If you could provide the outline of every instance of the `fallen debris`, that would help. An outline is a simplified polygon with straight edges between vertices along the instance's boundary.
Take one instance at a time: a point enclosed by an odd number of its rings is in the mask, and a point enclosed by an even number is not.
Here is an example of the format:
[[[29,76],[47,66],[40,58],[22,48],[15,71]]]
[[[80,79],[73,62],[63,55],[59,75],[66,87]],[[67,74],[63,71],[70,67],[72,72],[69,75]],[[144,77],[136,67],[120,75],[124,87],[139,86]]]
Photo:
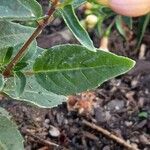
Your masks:
[[[102,127],[96,125],[96,124],[88,122],[89,121],[83,120],[82,123],[89,127],[91,127],[91,128],[96,130],[108,137],[113,140],[127,148],[127,149],[132,150],[139,150],[139,149],[134,147],[130,144],[125,141],[125,140],[118,137],[112,133],[108,131],[107,130],[102,128]]]

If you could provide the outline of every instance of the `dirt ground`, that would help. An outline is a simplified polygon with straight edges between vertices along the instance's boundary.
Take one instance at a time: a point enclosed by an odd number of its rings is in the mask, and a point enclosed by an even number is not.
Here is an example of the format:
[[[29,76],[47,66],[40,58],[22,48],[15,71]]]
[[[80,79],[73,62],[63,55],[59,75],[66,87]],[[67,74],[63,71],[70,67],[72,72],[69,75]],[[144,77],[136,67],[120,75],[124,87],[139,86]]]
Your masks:
[[[134,53],[133,49],[136,43],[134,40],[127,43],[114,29],[110,38],[109,48],[112,52],[132,58],[137,61],[136,67],[128,73],[106,82],[94,91],[85,92],[75,96],[70,96],[68,103],[64,103],[56,108],[49,109],[45,109],[29,106],[27,104],[10,100],[4,101],[0,101],[0,105],[8,110],[17,124],[25,140],[25,149],[28,150],[101,150],[126,150],[126,147],[106,136],[96,129],[87,125],[85,120],[105,129],[114,135],[126,141],[134,147],[137,147],[141,150],[150,150],[150,43],[150,27],[146,32],[142,43],[146,48],[145,54],[141,56],[142,47],[138,52]],[[66,43],[77,43],[77,42],[65,26],[64,22],[60,19],[55,19],[43,32],[37,39],[38,45],[45,48],[53,46],[57,44]],[[99,39],[93,31],[91,36],[96,46],[99,44]],[[47,7],[47,1],[43,1],[44,10],[46,11]]]

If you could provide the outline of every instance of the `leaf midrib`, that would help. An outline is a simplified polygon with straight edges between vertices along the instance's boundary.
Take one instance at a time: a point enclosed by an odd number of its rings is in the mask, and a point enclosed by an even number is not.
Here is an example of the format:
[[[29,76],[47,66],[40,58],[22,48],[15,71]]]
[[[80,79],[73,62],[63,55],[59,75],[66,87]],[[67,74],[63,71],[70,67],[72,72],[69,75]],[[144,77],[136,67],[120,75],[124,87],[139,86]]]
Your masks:
[[[97,69],[106,67],[107,68],[111,68],[116,67],[121,68],[119,66],[121,65],[119,64],[115,65],[110,65],[112,66],[105,65],[101,66],[89,67],[81,68],[83,67],[79,68],[74,68],[64,69],[50,70],[40,70],[38,71],[34,70],[33,73],[45,73],[58,72],[71,71],[85,70],[92,69]]]

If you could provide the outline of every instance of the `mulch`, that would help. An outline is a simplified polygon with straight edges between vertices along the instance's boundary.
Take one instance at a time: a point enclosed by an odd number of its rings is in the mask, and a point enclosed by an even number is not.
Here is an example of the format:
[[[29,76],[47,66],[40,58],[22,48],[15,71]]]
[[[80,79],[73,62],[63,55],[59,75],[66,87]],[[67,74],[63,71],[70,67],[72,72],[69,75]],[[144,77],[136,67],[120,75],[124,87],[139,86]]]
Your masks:
[[[146,32],[142,44],[146,44],[146,51],[143,58],[139,58],[140,50],[135,53],[133,51],[136,44],[134,40],[131,42],[125,42],[114,29],[110,38],[109,48],[112,52],[132,58],[137,61],[136,67],[128,73],[106,82],[94,91],[90,91],[72,96],[70,96],[68,101],[55,108],[49,109],[45,109],[34,107],[24,103],[10,100],[0,101],[0,105],[8,110],[17,124],[25,140],[25,150],[124,150],[126,147],[111,139],[95,129],[88,126],[83,123],[83,119],[107,130],[116,136],[124,140],[135,148],[137,147],[141,150],[150,150],[150,58],[150,44],[149,46],[150,38],[150,30]],[[38,44],[45,48],[58,44],[65,43],[77,43],[70,32],[66,28],[63,21],[61,19],[57,19],[49,26],[45,29],[42,35],[38,37]],[[91,36],[96,45],[98,45],[99,40],[93,32]]]

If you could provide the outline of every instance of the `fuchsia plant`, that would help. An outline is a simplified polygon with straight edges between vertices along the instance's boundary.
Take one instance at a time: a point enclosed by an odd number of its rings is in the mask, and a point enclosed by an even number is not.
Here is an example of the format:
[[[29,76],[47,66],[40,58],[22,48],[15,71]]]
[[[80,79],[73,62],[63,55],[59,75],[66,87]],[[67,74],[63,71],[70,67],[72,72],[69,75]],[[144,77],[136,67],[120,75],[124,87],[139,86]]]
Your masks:
[[[43,16],[41,6],[34,0],[1,0],[0,3],[0,57],[0,92],[4,95],[20,101],[25,101],[40,107],[49,108],[56,106],[66,100],[66,96],[72,94],[95,88],[107,80],[127,72],[134,66],[135,62],[128,58],[116,55],[112,53],[103,51],[94,47],[93,43],[85,29],[81,26],[77,17],[74,11],[74,9],[82,4],[85,0],[52,0],[47,14]],[[45,26],[51,22],[52,16],[61,16],[70,30],[81,44],[82,45],[68,44],[64,44],[55,46],[48,49],[43,49],[37,46],[36,38],[41,32]],[[17,150],[23,150],[23,139],[9,115],[1,106],[0,109],[0,149]],[[36,28],[20,25],[25,21],[38,22],[38,26]]]

